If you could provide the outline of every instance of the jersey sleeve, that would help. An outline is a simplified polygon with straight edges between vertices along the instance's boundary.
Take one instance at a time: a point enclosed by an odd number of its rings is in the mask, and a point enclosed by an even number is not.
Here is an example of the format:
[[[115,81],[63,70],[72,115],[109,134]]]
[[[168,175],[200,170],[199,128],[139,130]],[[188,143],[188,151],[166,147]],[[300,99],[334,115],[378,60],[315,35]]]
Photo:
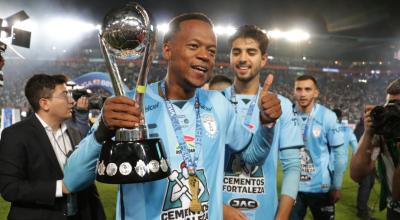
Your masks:
[[[328,144],[331,149],[331,153],[333,154],[332,160],[333,158],[333,172],[332,187],[335,189],[340,189],[342,185],[344,172],[345,172],[348,157],[345,152],[348,146],[344,146],[344,135],[337,120],[336,116],[333,112],[329,111],[326,115],[327,118]]]
[[[85,188],[94,182],[96,173],[95,169],[101,149],[101,145],[96,140],[94,136],[94,131],[97,129],[99,120],[93,126],[86,137],[77,145],[75,150],[70,156],[67,161],[64,170],[64,183],[70,192],[76,192],[81,190]]]
[[[301,130],[300,125],[297,120],[293,112],[292,103],[287,99],[283,97],[280,97],[282,109],[282,114],[279,119],[278,123],[280,123],[280,129],[279,134],[274,135],[279,137],[279,148],[281,151],[287,149],[297,148],[298,149],[305,145],[304,144],[302,138]]]
[[[219,106],[223,107],[221,111],[224,113],[223,121],[226,125],[225,135],[226,135],[225,143],[229,148],[235,152],[242,152],[241,156],[244,161],[250,164],[257,165],[263,164],[270,150],[272,143],[274,131],[274,128],[268,128],[260,125],[254,134],[244,125],[239,117],[236,113],[230,102],[224,97],[220,94],[218,94],[218,98]]]
[[[352,155],[354,155],[357,149],[358,142],[356,137],[353,131],[349,128],[348,127],[349,139],[349,144],[351,145],[352,149]]]
[[[336,116],[333,112],[329,110],[325,115],[326,119],[326,123],[327,137],[328,145],[333,148],[341,146],[344,142],[344,138],[343,133],[340,128],[340,124],[339,124]]]
[[[281,193],[282,195],[286,195],[290,197],[295,200],[298,192],[299,183],[300,179],[300,153],[298,148],[290,148],[279,152],[281,153],[280,154],[280,158],[282,166],[283,174],[282,186]]]

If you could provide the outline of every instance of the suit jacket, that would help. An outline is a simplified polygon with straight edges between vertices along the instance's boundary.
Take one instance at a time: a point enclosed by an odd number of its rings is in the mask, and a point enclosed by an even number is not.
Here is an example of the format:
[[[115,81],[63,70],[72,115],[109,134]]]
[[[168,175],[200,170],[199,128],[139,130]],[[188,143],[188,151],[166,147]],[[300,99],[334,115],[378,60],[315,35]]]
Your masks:
[[[3,130],[0,142],[0,191],[4,199],[11,202],[11,206],[8,217],[10,219],[43,220],[47,219],[52,220],[58,220],[67,219],[66,212],[66,196],[59,198],[55,198],[56,188],[56,180],[63,180],[63,173],[60,167],[50,141],[43,126],[34,114],[29,118],[15,124]],[[74,219],[96,220],[105,219],[103,207],[99,199],[97,191],[93,183],[93,185],[78,193],[77,197],[78,203],[78,213]],[[68,127],[67,132],[73,147],[77,145],[82,138],[78,130]]]

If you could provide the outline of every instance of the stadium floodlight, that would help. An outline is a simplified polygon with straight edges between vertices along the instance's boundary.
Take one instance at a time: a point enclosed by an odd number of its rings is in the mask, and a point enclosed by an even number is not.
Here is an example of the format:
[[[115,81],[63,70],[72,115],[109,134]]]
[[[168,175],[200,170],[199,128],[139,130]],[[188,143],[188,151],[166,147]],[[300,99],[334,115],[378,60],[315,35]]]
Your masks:
[[[228,25],[225,29],[225,33],[228,37],[233,35],[237,30],[236,28],[230,25]]]
[[[225,28],[222,26],[214,26],[214,31],[216,34],[217,35],[223,35],[225,31]]]
[[[68,40],[72,40],[80,37],[84,34],[88,32],[96,31],[98,27],[94,24],[93,24],[79,20],[70,18],[57,18],[52,20],[51,20],[46,24],[44,25],[45,29],[44,31],[46,35],[50,37],[55,40],[63,41]]]
[[[169,31],[169,27],[168,23],[164,23],[157,25],[157,30],[163,34],[165,34]]]
[[[286,39],[291,42],[299,42],[308,40],[310,38],[310,34],[302,30],[296,29],[295,30],[289,31],[285,33],[285,39]]]
[[[293,30],[284,32],[285,31],[281,31],[278,29],[273,29],[275,30],[267,31],[267,35],[272,39],[285,39],[291,42],[299,42],[308,40],[310,38],[310,34],[302,30],[298,29]]]
[[[267,31],[267,33],[268,37],[272,39],[280,39],[284,37],[284,32],[283,32],[278,29],[273,29],[275,30]]]
[[[216,35],[221,36],[228,36],[228,37],[232,35],[236,32],[236,28],[230,25],[218,25],[213,27],[215,28],[213,29],[216,34]]]

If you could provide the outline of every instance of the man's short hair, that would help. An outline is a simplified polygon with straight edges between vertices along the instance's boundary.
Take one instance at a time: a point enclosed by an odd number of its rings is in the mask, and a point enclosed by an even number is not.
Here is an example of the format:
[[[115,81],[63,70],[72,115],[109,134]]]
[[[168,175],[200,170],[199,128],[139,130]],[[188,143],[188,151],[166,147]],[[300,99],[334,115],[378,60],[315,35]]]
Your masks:
[[[38,111],[40,107],[39,104],[39,100],[42,98],[50,98],[55,89],[56,86],[61,84],[65,84],[68,80],[66,76],[61,74],[55,75],[41,74],[37,74],[33,76],[27,81],[25,88],[25,95],[34,112]]]
[[[386,93],[392,95],[396,95],[400,94],[400,78],[398,79],[397,79],[393,81],[388,85],[386,89]]]
[[[244,25],[240,27],[239,27],[235,33],[230,37],[228,42],[231,47],[232,47],[233,40],[234,41],[239,38],[250,38],[256,40],[259,44],[259,48],[263,56],[265,54],[269,43],[268,36],[258,27],[254,25]]]
[[[210,87],[218,83],[227,83],[231,85],[232,85],[233,81],[228,77],[225,75],[219,74],[217,74],[213,76],[209,81],[209,87]]]
[[[198,20],[203,21],[207,23],[212,27],[213,27],[213,24],[210,18],[206,15],[202,13],[195,12],[193,13],[185,13],[175,17],[169,22],[169,28],[168,32],[164,35],[163,42],[164,43],[170,41],[173,36],[174,35],[178,32],[180,31],[180,24],[185,21],[190,20]]]
[[[313,76],[309,75],[302,75],[298,77],[297,77],[295,81],[302,81],[309,80],[313,81],[313,82],[318,90],[318,85],[317,81]]]

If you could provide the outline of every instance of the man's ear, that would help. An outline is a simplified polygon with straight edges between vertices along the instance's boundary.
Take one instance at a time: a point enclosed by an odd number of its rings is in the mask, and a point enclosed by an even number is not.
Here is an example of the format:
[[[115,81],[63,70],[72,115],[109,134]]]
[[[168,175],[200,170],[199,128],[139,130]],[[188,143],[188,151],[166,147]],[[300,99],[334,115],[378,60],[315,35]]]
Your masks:
[[[264,67],[268,62],[268,55],[266,52],[263,56],[262,54],[261,61],[261,67]]]
[[[40,98],[42,99],[39,99],[39,108],[44,111],[48,111],[49,109],[49,100],[44,98]]]
[[[318,97],[320,92],[319,93],[319,89],[316,89],[314,94],[314,98],[317,98]]]
[[[170,42],[167,42],[163,44],[162,54],[163,54],[164,59],[169,60],[170,60],[171,56],[171,49]]]

